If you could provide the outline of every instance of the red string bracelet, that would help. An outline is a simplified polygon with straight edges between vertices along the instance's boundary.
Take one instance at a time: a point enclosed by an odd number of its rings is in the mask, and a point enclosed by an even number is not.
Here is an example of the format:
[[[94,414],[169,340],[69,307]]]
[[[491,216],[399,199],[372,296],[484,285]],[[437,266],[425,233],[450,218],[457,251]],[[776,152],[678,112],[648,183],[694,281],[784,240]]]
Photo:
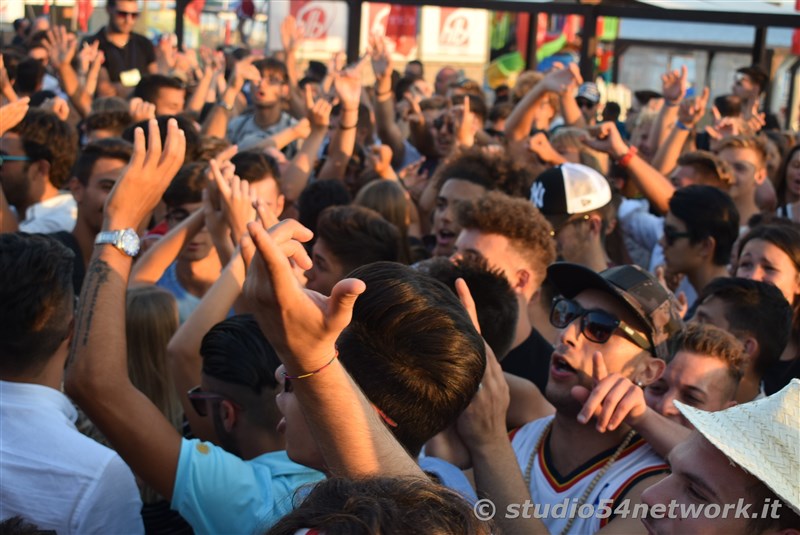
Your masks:
[[[618,166],[625,168],[629,165],[634,156],[639,152],[636,146],[630,146],[628,152],[621,158],[617,162]]]
[[[283,373],[284,378],[292,380],[304,379],[314,375],[320,372],[332,364],[338,357],[338,350],[336,350],[331,360],[316,370],[303,374],[295,376],[291,376],[284,372]]]

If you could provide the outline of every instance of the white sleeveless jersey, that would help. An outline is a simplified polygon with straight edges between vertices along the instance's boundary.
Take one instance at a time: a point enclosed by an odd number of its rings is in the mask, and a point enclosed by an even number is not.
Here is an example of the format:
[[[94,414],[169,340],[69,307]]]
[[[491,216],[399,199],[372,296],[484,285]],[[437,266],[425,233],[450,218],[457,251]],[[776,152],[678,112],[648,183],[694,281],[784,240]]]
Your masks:
[[[618,445],[592,458],[571,473],[562,476],[553,469],[547,437],[541,442],[532,467],[530,489],[533,507],[529,511],[530,515],[540,518],[551,534],[559,535],[567,525],[571,516],[576,517],[570,528],[570,534],[589,535],[598,531],[614,518],[613,512],[626,497],[629,490],[643,479],[668,471],[669,467],[640,436],[635,435],[629,446],[624,450],[610,468],[597,483],[585,501],[586,506],[580,507],[579,500],[597,474],[616,450]],[[554,417],[550,416],[526,424],[513,435],[512,445],[524,475],[532,454],[540,437]],[[629,514],[633,516],[633,504],[631,504]]]

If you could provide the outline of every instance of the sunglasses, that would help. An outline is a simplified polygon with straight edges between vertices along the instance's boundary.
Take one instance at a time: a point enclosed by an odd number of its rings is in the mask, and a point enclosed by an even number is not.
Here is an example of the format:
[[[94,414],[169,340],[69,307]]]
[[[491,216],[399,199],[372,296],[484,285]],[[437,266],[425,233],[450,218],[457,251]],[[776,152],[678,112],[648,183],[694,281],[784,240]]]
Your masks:
[[[553,224],[553,228],[550,233],[551,237],[555,237],[559,232],[569,226],[584,222],[589,220],[590,216],[585,214],[576,218],[570,219],[565,222],[557,227]]]
[[[442,115],[433,121],[433,126],[436,131],[440,131],[444,125],[447,127],[447,133],[454,134],[454,125],[453,121],[449,120],[445,115]]]
[[[591,108],[595,106],[597,104],[585,99],[580,98],[575,100],[580,108]]]
[[[580,331],[589,341],[600,344],[606,343],[617,330],[621,331],[627,338],[642,349],[650,350],[652,346],[645,336],[640,334],[629,325],[610,313],[605,311],[596,309],[587,310],[573,300],[561,297],[554,300],[551,310],[550,321],[553,326],[560,329],[564,329],[574,321],[580,317]]]
[[[21,161],[31,161],[30,157],[26,156],[16,156],[0,154],[0,168],[4,162]]]
[[[689,232],[681,232],[669,225],[664,225],[663,232],[666,245],[670,246],[674,245],[675,241],[682,238],[689,238],[693,235]]]
[[[135,20],[139,17],[140,13],[136,12],[131,12],[115,10],[115,14],[117,17],[124,18],[131,18]]]
[[[226,396],[220,394],[203,391],[200,384],[187,392],[187,396],[191,403],[194,410],[199,416],[204,417],[208,415],[208,408],[207,401],[217,401],[226,400],[232,404],[234,408],[240,411],[244,411],[243,407]]]

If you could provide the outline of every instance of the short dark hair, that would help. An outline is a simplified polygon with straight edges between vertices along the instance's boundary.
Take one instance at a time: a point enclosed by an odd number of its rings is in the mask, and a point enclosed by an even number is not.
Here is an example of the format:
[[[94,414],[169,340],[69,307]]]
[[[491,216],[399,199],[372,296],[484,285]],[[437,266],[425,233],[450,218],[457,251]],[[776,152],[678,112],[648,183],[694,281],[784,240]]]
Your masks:
[[[0,237],[0,328],[0,379],[18,378],[39,373],[70,333],[74,301],[72,277],[74,254],[58,241],[47,236],[21,233],[2,233]]]
[[[702,185],[692,185],[676,190],[669,202],[669,209],[672,214],[686,224],[687,230],[691,235],[690,240],[694,244],[711,236],[715,241],[715,248],[712,261],[715,265],[723,266],[728,264],[733,246],[739,236],[739,214],[733,201],[729,195],[718,188]]]
[[[255,397],[252,407],[248,405],[246,413],[250,421],[272,431],[281,417],[275,403],[265,404],[257,399],[263,393],[270,394],[280,387],[274,375],[281,363],[277,354],[264,335],[254,317],[248,314],[232,316],[213,326],[203,337],[200,348],[200,354],[203,360],[202,373],[209,377],[244,389]],[[236,400],[247,404],[245,395]]]
[[[173,207],[185,204],[190,204],[202,202],[202,193],[208,182],[206,172],[207,166],[205,162],[194,162],[184,164],[173,179],[163,195],[162,199],[167,206]]]
[[[762,68],[756,65],[750,65],[752,66],[738,68],[736,72],[747,75],[751,79],[753,83],[759,86],[759,93],[763,93],[766,89],[769,81],[769,76]]]
[[[714,99],[714,105],[717,109],[722,117],[739,117],[742,113],[742,103],[741,98],[736,95],[730,94],[725,95],[720,95]]]
[[[280,74],[283,77],[284,83],[288,82],[288,70],[285,63],[275,58],[268,57],[254,62],[253,64],[263,76],[263,72],[271,72]]]
[[[416,456],[425,442],[454,422],[476,393],[486,366],[484,341],[472,324],[466,311],[452,291],[429,276],[397,263],[377,262],[355,270],[349,275],[366,282],[366,291],[356,300],[351,323],[338,338],[337,343],[342,363],[370,401],[397,425],[389,427],[398,440],[412,456]]]
[[[46,69],[43,63],[39,60],[31,58],[26,58],[19,61],[16,65],[16,69],[14,83],[14,87],[15,91],[25,94],[33,94],[41,84],[46,73]]]
[[[271,156],[259,151],[252,150],[239,152],[231,158],[231,163],[233,163],[236,169],[236,174],[242,179],[248,182],[257,182],[261,180],[270,178],[279,183],[280,171],[276,160]]]
[[[373,210],[360,206],[351,205],[326,208],[320,215],[317,226],[317,238],[322,240],[330,251],[348,272],[372,262],[385,261],[395,262],[399,258],[401,246],[399,230]]]
[[[715,358],[725,363],[730,381],[726,393],[732,401],[744,373],[746,356],[742,343],[731,333],[710,324],[689,323],[680,331],[676,335],[671,344],[673,348],[673,358],[678,352],[683,351],[710,358]]]
[[[773,364],[778,361],[789,340],[792,322],[792,309],[780,290],[769,283],[736,277],[732,278],[722,277],[713,280],[703,289],[696,301],[701,304],[713,298],[720,299],[726,306],[725,316],[731,333],[740,337],[744,334],[751,334],[758,343],[760,351],[758,360],[754,363],[756,372],[761,375]]]
[[[435,257],[416,264],[416,268],[444,284],[455,293],[455,283],[458,278],[464,279],[475,302],[481,334],[498,359],[502,359],[508,354],[514,341],[519,311],[517,300],[508,280],[500,270],[491,268],[485,258],[460,258],[454,261],[444,257]]]
[[[320,214],[327,208],[333,206],[348,205],[351,200],[350,194],[344,184],[339,180],[317,180],[304,188],[299,197],[297,204],[299,222],[316,234],[317,226]]]
[[[78,138],[76,130],[68,123],[59,119],[54,113],[35,108],[31,108],[27,113],[22,122],[10,130],[19,136],[25,153],[32,161],[47,160],[50,164],[49,180],[54,187],[61,189],[67,181],[78,152]]]
[[[342,478],[328,478],[314,485],[310,492],[298,492],[295,497],[302,497],[303,501],[279,521],[268,531],[266,535],[292,535],[305,528],[330,535],[367,535],[379,533],[383,535],[413,535],[426,534],[449,535],[489,535],[492,531],[492,525],[478,520],[469,504],[462,496],[451,489],[417,477],[371,477],[362,479]]]
[[[133,119],[127,111],[103,111],[101,112],[93,112],[87,117],[83,124],[84,131],[88,133],[97,130],[107,130],[111,132],[116,136],[122,136],[124,131],[133,123]]]
[[[13,29],[16,31],[20,29],[23,25],[23,23],[28,22],[29,22],[28,19],[23,17],[24,18],[18,18],[13,21]]]
[[[135,88],[132,96],[140,98],[147,102],[154,103],[158,96],[158,92],[163,88],[176,89],[186,91],[185,84],[179,79],[175,77],[158,74],[149,74],[142,78]]]
[[[133,147],[131,143],[119,138],[108,138],[89,143],[83,150],[72,168],[72,175],[82,184],[86,186],[97,161],[103,158],[119,160],[127,163],[131,158],[133,151]]]
[[[485,99],[480,95],[471,93],[467,95],[454,95],[451,99],[451,104],[455,106],[458,105],[463,105],[466,96],[470,96],[470,112],[479,117],[482,122],[486,121],[488,114],[488,108]]]
[[[497,189],[511,196],[528,199],[530,195],[530,189],[536,177],[528,168],[521,166],[505,153],[489,153],[480,146],[460,150],[444,163],[438,167],[432,179],[438,192],[449,179],[457,179],[467,181],[483,187],[488,191]]]
[[[617,121],[621,113],[621,106],[616,102],[610,101],[605,104],[603,110],[602,115],[604,119]]]

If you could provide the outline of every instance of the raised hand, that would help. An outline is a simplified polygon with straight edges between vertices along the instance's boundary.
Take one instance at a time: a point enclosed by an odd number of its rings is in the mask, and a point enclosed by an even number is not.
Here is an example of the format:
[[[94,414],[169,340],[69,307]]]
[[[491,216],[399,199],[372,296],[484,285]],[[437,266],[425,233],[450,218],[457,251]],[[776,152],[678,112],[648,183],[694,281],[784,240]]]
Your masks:
[[[77,48],[77,37],[73,34],[69,33],[64,26],[59,26],[47,31],[47,39],[42,42],[48,53],[50,61],[54,68],[58,69],[61,65],[70,63],[75,56]]]
[[[60,97],[47,98],[41,105],[40,107],[45,110],[52,111],[61,121],[66,121],[69,116],[70,111],[68,103]]]
[[[678,120],[686,126],[690,128],[694,128],[704,116],[706,112],[706,108],[710,94],[709,88],[705,87],[700,95],[694,98],[681,101],[678,113]]]
[[[332,109],[332,105],[326,100],[322,98],[315,101],[313,95],[312,89],[309,83],[305,85],[305,97],[308,121],[312,130],[327,130],[330,124],[330,117]]]
[[[606,122],[588,129],[591,138],[583,140],[584,144],[594,149],[608,154],[614,159],[619,159],[628,153],[629,148],[622,138],[616,126],[613,122]]]
[[[136,128],[134,132],[134,145],[133,154],[129,163],[107,199],[104,212],[105,218],[104,228],[111,229],[137,228],[159,203],[164,192],[183,163],[185,156],[186,144],[184,132],[179,128],[176,119],[169,119],[167,126],[166,142],[162,148],[159,126],[156,120],[150,120],[149,125],[148,145],[145,150],[145,137],[142,128]]]
[[[84,42],[78,54],[79,64],[79,72],[83,74],[88,73],[90,67],[97,57],[99,50],[99,40],[96,40],[91,43]]]
[[[230,75],[230,84],[234,87],[241,89],[245,82],[249,81],[257,83],[261,80],[261,74],[257,68],[252,63],[258,59],[254,56],[249,56],[235,63]]]
[[[144,120],[153,119],[156,117],[155,112],[155,105],[145,101],[137,96],[129,101],[129,112],[135,124]]]
[[[456,142],[463,147],[471,147],[474,143],[473,120],[470,110],[470,98],[467,94],[464,98],[463,105],[458,105],[453,108],[453,113],[455,124]]]
[[[105,61],[104,51],[99,51],[94,57],[90,64],[89,70],[86,78],[85,89],[86,93],[92,96],[95,94],[101,68]]]
[[[255,316],[265,335],[283,361],[287,374],[297,375],[321,368],[335,353],[335,341],[351,319],[355,300],[365,289],[364,282],[354,279],[345,279],[336,284],[330,297],[302,288],[295,278],[287,258],[292,257],[301,268],[310,268],[311,262],[301,242],[311,240],[312,232],[293,220],[284,220],[267,231],[261,223],[249,223],[248,228],[251,239],[242,239],[242,254],[249,267],[243,292],[255,312]]]
[[[393,69],[391,57],[387,48],[387,40],[382,36],[374,33],[369,40],[369,53],[375,77],[379,79],[390,77]]]
[[[629,379],[618,374],[608,374],[602,352],[596,352],[593,356],[593,374],[594,386],[591,391],[582,386],[576,386],[572,388],[572,395],[579,401],[583,403],[583,407],[577,417],[578,422],[587,424],[593,416],[596,420],[596,429],[600,432],[613,431],[624,423],[633,426],[637,424],[645,414],[647,410],[642,387],[636,385]]]
[[[292,15],[285,17],[280,26],[280,30],[281,42],[284,50],[288,53],[296,51],[303,39],[303,34],[302,27],[298,26],[296,19]]]
[[[548,91],[561,94],[576,89],[579,85],[583,83],[583,79],[580,73],[579,68],[575,63],[571,63],[566,67],[559,64],[544,77],[540,83],[545,85],[541,86]]]
[[[685,95],[688,85],[688,73],[687,68],[684,64],[680,70],[676,70],[670,71],[661,76],[662,84],[662,93],[666,101],[675,104],[681,101]]]
[[[212,159],[209,164],[216,187],[219,193],[220,206],[233,235],[234,240],[237,244],[247,232],[247,224],[255,219],[256,214],[254,203],[257,199],[255,192],[251,192],[249,182],[242,180],[235,175],[230,178],[226,178],[220,168],[218,160]]]
[[[359,62],[357,65],[336,74],[334,78],[334,87],[344,109],[357,109],[359,105],[362,91],[361,80],[361,71],[363,62]]]
[[[16,101],[7,103],[0,108],[0,137],[9,130],[13,128],[23,120],[29,109],[30,97],[25,97]]]

